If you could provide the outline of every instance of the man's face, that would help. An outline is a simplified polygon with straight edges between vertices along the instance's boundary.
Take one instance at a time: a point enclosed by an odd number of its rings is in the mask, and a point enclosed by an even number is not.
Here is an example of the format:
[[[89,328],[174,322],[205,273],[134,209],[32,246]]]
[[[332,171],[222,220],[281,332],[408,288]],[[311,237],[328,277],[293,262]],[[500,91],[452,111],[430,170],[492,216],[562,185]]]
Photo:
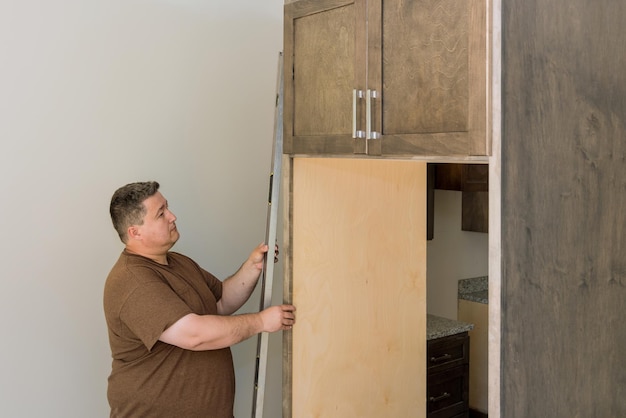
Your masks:
[[[158,192],[145,200],[144,205],[146,209],[143,225],[136,226],[140,234],[143,246],[150,249],[168,251],[176,242],[180,236],[175,224],[176,216],[169,210],[167,201],[160,192]]]

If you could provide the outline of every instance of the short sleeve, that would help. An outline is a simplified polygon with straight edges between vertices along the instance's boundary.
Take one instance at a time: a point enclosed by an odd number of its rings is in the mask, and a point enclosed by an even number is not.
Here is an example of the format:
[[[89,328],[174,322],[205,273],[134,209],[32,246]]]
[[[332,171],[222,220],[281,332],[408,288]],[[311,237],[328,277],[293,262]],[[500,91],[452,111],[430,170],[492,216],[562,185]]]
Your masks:
[[[205,270],[200,268],[203,274],[204,279],[208,287],[215,297],[216,300],[220,300],[222,295],[223,286],[223,282],[216,277],[212,274]]]
[[[132,333],[140,339],[147,349],[151,350],[164,331],[185,315],[193,312],[166,283],[156,280],[147,282],[145,281],[138,285],[125,301],[120,312],[120,320]]]

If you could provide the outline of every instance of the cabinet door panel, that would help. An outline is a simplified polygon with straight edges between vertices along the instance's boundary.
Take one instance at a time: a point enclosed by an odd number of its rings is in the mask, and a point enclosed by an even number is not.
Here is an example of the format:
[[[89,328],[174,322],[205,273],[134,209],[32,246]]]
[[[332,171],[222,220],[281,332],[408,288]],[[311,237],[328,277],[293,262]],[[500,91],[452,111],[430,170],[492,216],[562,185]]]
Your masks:
[[[292,410],[286,417],[366,418],[424,416],[426,385],[426,312],[425,295],[426,261],[426,162],[361,159],[328,159],[294,158],[292,178],[292,255],[290,295],[298,310],[298,323],[291,333],[291,364],[284,365],[291,370],[291,385],[285,395]]]
[[[450,0],[414,0],[410,1],[387,1],[383,3],[383,74],[384,96],[383,125],[385,134],[432,133],[467,131],[468,97],[468,5],[466,1]]]
[[[351,1],[303,1],[287,5],[285,19],[285,133],[285,153],[338,154],[352,154],[358,144],[352,137],[353,127],[353,90],[364,84],[364,63],[365,33],[364,24],[365,6],[363,0]],[[359,103],[357,116],[360,121],[363,106]]]
[[[379,104],[374,113],[374,129],[383,134],[379,146],[382,154],[433,155],[488,155],[486,134],[487,112],[486,9],[485,0],[386,0],[372,3],[369,12],[369,31],[368,88],[380,91]]]

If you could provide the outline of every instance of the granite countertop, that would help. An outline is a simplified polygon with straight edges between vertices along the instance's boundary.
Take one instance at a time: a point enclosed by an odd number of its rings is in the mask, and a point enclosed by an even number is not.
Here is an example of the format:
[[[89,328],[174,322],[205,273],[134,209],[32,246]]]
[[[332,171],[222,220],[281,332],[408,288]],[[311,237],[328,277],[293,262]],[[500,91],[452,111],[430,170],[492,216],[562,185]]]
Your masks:
[[[488,304],[489,297],[488,294],[488,277],[481,277],[459,280],[458,285],[458,298],[461,299],[480,303],[484,304]]]
[[[475,325],[464,322],[427,314],[427,340],[431,340],[457,334],[469,331],[473,329]]]

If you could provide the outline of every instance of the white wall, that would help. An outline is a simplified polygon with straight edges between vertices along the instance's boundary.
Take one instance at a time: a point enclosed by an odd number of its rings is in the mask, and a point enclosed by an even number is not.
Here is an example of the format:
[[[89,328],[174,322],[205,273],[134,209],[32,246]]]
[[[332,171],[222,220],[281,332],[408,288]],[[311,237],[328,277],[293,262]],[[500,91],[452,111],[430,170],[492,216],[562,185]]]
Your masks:
[[[462,191],[435,190],[434,217],[434,239],[428,242],[427,253],[427,312],[431,314],[457,320],[458,286],[458,280],[488,275],[488,234],[484,233],[461,231],[462,207]]]
[[[157,179],[177,216],[182,238],[174,249],[188,254],[221,278],[233,272],[264,235],[268,178],[272,144],[277,55],[282,47],[282,1],[120,0],[11,0],[0,2],[0,223],[1,239],[0,343],[0,417],[93,418],[109,416],[105,385],[111,362],[102,309],[102,287],[107,274],[122,248],[110,224],[108,205],[113,190],[130,181]],[[256,338],[252,339],[234,348],[237,377],[236,417],[250,416]],[[281,360],[280,334],[271,338],[266,416],[280,416]],[[259,309],[258,291],[244,310]]]

